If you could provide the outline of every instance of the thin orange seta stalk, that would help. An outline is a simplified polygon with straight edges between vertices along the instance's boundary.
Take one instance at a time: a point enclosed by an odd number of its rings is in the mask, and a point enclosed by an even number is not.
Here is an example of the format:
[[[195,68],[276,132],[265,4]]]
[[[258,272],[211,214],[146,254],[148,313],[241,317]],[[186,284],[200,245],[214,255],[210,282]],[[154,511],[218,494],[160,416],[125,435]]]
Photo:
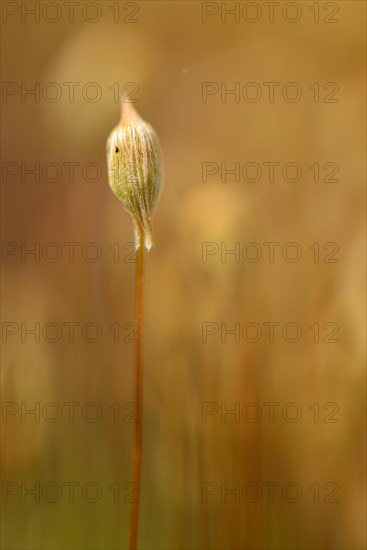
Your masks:
[[[137,336],[135,348],[135,396],[137,416],[135,425],[134,438],[134,443],[132,457],[132,479],[133,487],[136,488],[136,499],[133,500],[131,508],[129,540],[129,550],[136,550],[137,546],[139,511],[141,469],[143,433],[143,359],[142,355],[143,331],[143,291],[144,269],[144,244],[143,231],[139,231],[139,247],[137,251],[136,260],[137,258],[135,277],[135,323],[137,327]]]

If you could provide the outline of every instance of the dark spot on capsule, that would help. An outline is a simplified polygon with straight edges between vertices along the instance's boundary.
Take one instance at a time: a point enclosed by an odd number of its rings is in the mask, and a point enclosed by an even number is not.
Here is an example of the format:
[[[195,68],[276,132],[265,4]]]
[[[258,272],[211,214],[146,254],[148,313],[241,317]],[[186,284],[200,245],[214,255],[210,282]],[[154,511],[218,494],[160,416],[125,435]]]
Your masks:
[[[115,147],[115,151],[117,154],[119,150],[117,146]]]

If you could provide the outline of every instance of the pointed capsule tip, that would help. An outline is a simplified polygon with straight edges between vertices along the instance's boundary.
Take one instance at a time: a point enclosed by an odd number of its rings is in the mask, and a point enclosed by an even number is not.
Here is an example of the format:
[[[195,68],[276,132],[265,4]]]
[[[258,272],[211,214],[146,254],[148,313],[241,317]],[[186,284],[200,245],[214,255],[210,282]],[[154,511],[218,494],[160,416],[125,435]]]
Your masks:
[[[125,102],[122,98],[121,105],[121,113],[120,124],[123,125],[127,124],[132,121],[140,119],[139,115],[135,109],[132,103],[128,102]]]

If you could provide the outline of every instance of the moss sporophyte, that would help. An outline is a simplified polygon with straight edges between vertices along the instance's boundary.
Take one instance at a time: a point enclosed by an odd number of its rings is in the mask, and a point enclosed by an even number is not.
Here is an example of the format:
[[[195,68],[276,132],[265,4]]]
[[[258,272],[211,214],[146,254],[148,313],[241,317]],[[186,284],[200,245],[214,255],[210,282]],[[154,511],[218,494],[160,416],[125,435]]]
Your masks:
[[[137,255],[135,282],[135,322],[138,330],[135,346],[135,396],[137,415],[135,424],[134,443],[132,457],[132,483],[137,492],[136,497],[132,503],[131,508],[129,540],[129,550],[135,550],[137,545],[141,468],[143,429],[143,369],[142,346],[144,247],[149,251],[152,247],[152,218],[162,185],[162,169],[161,154],[158,138],[152,127],[141,118],[130,103],[122,103],[122,115],[119,123],[110,134],[107,141],[107,159],[109,184],[113,192],[131,216],[133,222]]]

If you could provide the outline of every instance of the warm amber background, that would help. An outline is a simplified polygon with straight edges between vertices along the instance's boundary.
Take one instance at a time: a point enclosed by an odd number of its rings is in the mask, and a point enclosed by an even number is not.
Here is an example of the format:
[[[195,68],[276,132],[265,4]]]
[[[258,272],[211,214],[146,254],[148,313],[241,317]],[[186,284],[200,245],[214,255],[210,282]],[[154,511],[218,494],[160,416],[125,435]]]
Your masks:
[[[158,131],[164,155],[165,185],[154,223],[155,248],[147,258],[145,297],[145,414],[143,482],[139,539],[141,549],[364,549],[365,431],[364,313],[365,243],[364,234],[365,90],[365,2],[339,1],[339,24],[312,23],[310,2],[302,2],[305,16],[295,25],[276,17],[275,23],[220,22],[218,16],[202,24],[200,2],[139,2],[138,24],[114,23],[106,1],[101,21],[94,24],[83,22],[77,9],[75,23],[22,23],[17,16],[2,25],[2,80],[15,82],[96,81],[103,87],[103,97],[98,103],[76,102],[21,102],[18,94],[2,104],[2,162],[99,162],[104,176],[95,184],[82,181],[80,168],[73,184],[63,177],[57,184],[14,178],[2,183],[3,242],[99,242],[103,248],[102,261],[88,264],[77,255],[76,262],[21,262],[18,254],[3,264],[2,320],[18,322],[96,321],[104,326],[132,321],[134,263],[114,263],[107,247],[118,240],[122,246],[133,238],[131,223],[108,188],[105,167],[105,139],[119,117],[119,105],[113,102],[109,86],[133,81],[139,85],[137,109]],[[100,483],[105,493],[99,504],[77,503],[22,503],[16,495],[3,505],[3,549],[114,549],[127,547],[128,503],[113,504],[108,485],[129,481],[132,424],[113,424],[109,404],[133,401],[132,344],[113,344],[108,329],[99,344],[76,343],[22,343],[17,335],[3,345],[2,401],[33,402],[99,402],[104,408],[103,421],[91,425],[77,416],[77,422],[21,422],[18,414],[2,424],[2,480],[28,484],[71,481]],[[201,163],[206,162],[299,162],[303,167],[335,160],[340,166],[340,183],[314,183],[308,170],[300,182],[221,183],[219,178],[201,183]],[[297,81],[305,88],[305,99],[295,104],[279,100],[274,103],[201,102],[201,82]],[[201,343],[201,322],[299,321],[306,334],[299,343],[221,343],[218,338]],[[201,242],[296,241],[305,249],[301,262],[221,263],[219,257],[201,263]],[[304,492],[299,504],[289,504],[278,496],[274,503],[221,502],[218,496],[202,504],[202,482],[235,483],[274,481],[300,483]],[[205,401],[224,402],[230,409],[235,402],[298,402],[303,408],[303,420],[292,425],[278,416],[276,423],[220,422],[219,415],[202,424],[201,407]],[[338,104],[313,103],[306,88],[314,82],[336,81],[340,87]],[[340,324],[339,344],[312,343],[307,326],[332,321]],[[313,263],[307,249],[314,241],[339,243],[339,263]],[[334,482],[340,486],[338,504],[313,503],[308,485]],[[309,405],[333,402],[339,405],[338,423],[313,423]]]

